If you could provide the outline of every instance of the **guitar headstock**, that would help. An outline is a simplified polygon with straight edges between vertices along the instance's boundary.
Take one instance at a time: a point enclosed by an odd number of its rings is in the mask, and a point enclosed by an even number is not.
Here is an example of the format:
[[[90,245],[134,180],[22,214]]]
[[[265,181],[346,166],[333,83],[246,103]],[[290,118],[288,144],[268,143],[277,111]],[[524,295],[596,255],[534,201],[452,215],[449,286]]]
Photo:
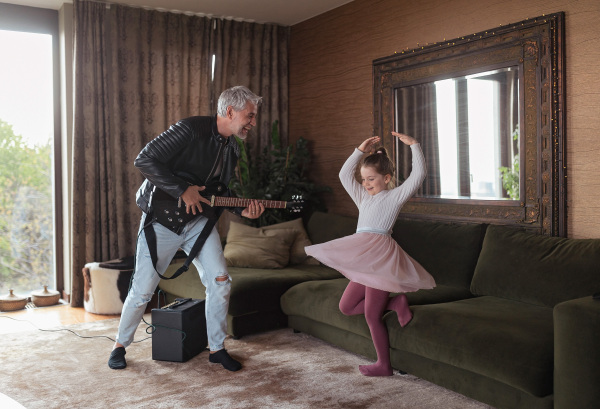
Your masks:
[[[286,204],[286,208],[291,212],[300,212],[302,209],[304,205],[304,200],[303,200],[301,195],[294,195],[291,200],[287,201]]]

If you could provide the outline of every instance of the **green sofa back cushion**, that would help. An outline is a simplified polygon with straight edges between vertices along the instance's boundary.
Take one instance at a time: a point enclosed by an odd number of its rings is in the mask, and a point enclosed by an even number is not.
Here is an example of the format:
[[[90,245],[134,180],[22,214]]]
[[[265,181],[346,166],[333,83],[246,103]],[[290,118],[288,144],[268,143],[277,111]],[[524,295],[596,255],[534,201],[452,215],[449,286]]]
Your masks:
[[[471,291],[477,295],[490,295],[553,308],[557,303],[590,295],[600,290],[600,239],[571,239],[539,235],[508,227],[490,225],[487,230],[471,286]]]
[[[408,220],[398,219],[393,228],[392,236],[405,251],[422,265],[434,278],[437,284],[441,284],[469,289],[481,248],[486,226],[482,224],[454,224],[416,220]]]
[[[345,216],[332,213],[327,213],[315,211],[310,218],[306,229],[312,244],[319,244],[342,237],[354,234],[356,231],[357,221],[356,217]]]

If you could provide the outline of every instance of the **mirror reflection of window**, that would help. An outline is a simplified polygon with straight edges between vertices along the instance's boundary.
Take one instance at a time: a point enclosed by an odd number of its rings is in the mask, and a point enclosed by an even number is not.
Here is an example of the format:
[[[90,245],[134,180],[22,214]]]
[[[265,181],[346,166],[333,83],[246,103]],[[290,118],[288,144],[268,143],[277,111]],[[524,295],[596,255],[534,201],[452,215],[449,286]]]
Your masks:
[[[456,116],[456,105],[455,84],[453,79],[439,81],[435,82],[437,102],[438,134],[440,151],[444,153],[440,155],[440,171],[441,197],[458,197],[459,193],[458,162],[459,164]]]
[[[470,184],[471,198],[490,198],[501,197],[499,176],[499,150],[497,145],[498,137],[498,107],[495,102],[498,98],[498,84],[492,80],[467,79],[469,130],[469,155],[471,168],[470,177]]]
[[[428,175],[418,195],[428,197],[519,200],[519,90],[517,66],[499,69],[396,89],[396,121],[399,131],[413,135],[420,139],[428,167]],[[410,166],[402,159],[408,157],[401,146],[398,151],[398,167],[400,178],[409,174]]]

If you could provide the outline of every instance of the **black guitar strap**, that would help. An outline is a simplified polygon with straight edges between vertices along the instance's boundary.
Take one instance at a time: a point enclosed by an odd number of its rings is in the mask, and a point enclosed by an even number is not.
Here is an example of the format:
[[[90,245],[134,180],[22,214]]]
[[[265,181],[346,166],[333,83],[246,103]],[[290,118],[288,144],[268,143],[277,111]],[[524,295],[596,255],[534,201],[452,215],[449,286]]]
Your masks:
[[[183,265],[170,277],[166,277],[159,273],[156,267],[158,257],[157,254],[157,244],[156,235],[153,227],[153,223],[149,223],[144,230],[154,269],[161,279],[169,280],[176,278],[189,269],[189,266],[200,251],[214,227],[223,209],[216,209],[208,208],[203,205],[203,216],[207,218],[207,222],[195,242]],[[213,135],[221,144],[214,164],[203,185],[206,186],[211,177],[220,175],[223,164],[224,147],[229,143],[229,139],[219,136],[215,121],[212,129]],[[194,181],[194,176],[179,171],[177,175],[190,182]],[[180,231],[173,230],[170,226],[165,226],[179,234]],[[234,140],[233,146],[237,149],[237,144]],[[150,214],[149,216],[153,218],[153,222],[157,219]]]
[[[214,217],[207,217],[207,221],[200,234],[197,238],[184,263],[171,277],[167,277],[159,273],[156,267],[158,259],[157,252],[157,243],[156,234],[153,227],[153,223],[149,223],[144,227],[144,231],[152,262],[153,265],[156,272],[160,278],[166,280],[175,279],[188,270],[190,265],[195,257],[199,253],[215,225],[222,211],[217,211]]]

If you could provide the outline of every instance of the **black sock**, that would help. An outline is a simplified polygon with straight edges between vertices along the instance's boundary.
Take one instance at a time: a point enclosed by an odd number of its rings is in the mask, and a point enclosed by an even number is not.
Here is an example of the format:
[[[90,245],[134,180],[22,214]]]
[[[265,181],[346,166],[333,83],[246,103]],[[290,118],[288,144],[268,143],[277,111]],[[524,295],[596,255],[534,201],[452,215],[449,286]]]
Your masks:
[[[111,352],[110,357],[108,362],[108,366],[112,369],[123,369],[127,366],[126,362],[125,357],[126,352],[124,347],[117,347]]]
[[[241,363],[234,359],[229,355],[225,349],[222,349],[214,353],[209,353],[209,361],[212,363],[221,363],[226,370],[233,371],[239,371],[242,367]]]

